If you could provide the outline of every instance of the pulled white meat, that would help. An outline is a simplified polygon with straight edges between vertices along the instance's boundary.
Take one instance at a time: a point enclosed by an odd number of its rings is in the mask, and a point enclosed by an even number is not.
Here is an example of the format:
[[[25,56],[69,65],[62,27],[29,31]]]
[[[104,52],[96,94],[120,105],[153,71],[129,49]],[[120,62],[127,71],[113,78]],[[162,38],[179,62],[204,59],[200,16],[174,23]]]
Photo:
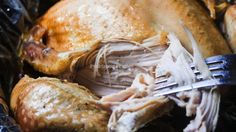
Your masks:
[[[155,69],[167,47],[167,33],[162,32],[151,38],[144,40],[142,44],[120,39],[104,42],[101,45],[98,49],[84,56],[78,63],[80,66],[83,65],[84,67],[80,67],[77,74],[78,82],[92,89],[97,95],[103,96],[99,103],[102,107],[111,111],[112,113],[108,125],[109,131],[124,131],[126,132],[135,131],[157,117],[162,115],[171,110],[172,104],[167,97],[155,97],[151,96],[153,91],[154,83]]]
[[[143,41],[143,44],[139,43],[122,39],[111,40],[102,42],[101,46],[97,49],[92,52],[87,54],[77,62],[80,67],[78,69],[77,76],[78,80],[76,80],[78,83],[90,88],[96,94],[100,96],[108,95],[114,93],[116,93],[129,87],[130,87],[135,77],[139,73],[144,73],[149,74],[154,77],[154,70],[159,61],[167,47],[166,42],[167,44],[167,37],[165,32],[160,32],[159,34],[153,37]]]
[[[129,132],[138,130],[141,127],[152,120],[168,112],[172,107],[172,105],[166,97],[156,97],[150,96],[154,86],[154,79],[150,76],[146,74],[138,74],[130,87],[118,93],[117,93],[103,97],[100,101],[100,105],[101,105],[107,109],[107,108],[112,111],[112,112],[108,125],[109,131],[122,132]]]
[[[220,99],[220,95],[217,91],[213,90],[209,91],[201,91],[201,95],[202,95],[201,99],[201,103],[198,105],[194,111],[195,111],[196,115],[194,120],[190,121],[190,123],[184,130],[185,132],[200,131],[213,131],[215,130],[218,118],[219,107]]]
[[[90,88],[98,95],[102,96],[102,97],[98,104],[105,109],[111,111],[111,116],[108,125],[109,131],[126,132],[135,131],[157,117],[162,115],[171,110],[172,106],[169,100],[170,98],[174,101],[181,107],[186,107],[186,116],[191,116],[195,115],[195,119],[191,121],[184,131],[210,131],[214,130],[216,126],[219,108],[220,96],[216,90],[194,90],[181,92],[167,97],[159,96],[160,97],[155,97],[154,91],[159,93],[170,90],[170,88],[161,89],[157,91],[153,90],[158,86],[155,83],[157,77],[164,75],[168,75],[168,83],[177,82],[179,86],[186,85],[190,85],[195,82],[199,81],[190,66],[190,65],[194,64],[197,70],[199,70],[203,79],[211,79],[210,72],[208,69],[193,37],[189,31],[185,29],[188,36],[192,44],[194,54],[192,55],[183,47],[177,37],[171,33],[168,36],[169,43],[167,45],[167,38],[165,33],[161,33],[154,37],[146,40],[141,44],[136,42],[120,39],[103,42],[99,48],[87,54],[77,62],[80,67],[77,73],[78,82]]]
[[[197,44],[192,35],[186,28],[185,30],[192,44],[193,52],[193,56],[186,51],[181,45],[179,41],[173,33],[168,35],[170,45],[164,54],[158,67],[156,72],[164,74],[171,73],[168,83],[177,82],[179,86],[183,85],[187,85],[191,86],[192,83],[199,81],[191,68],[191,64],[194,64],[196,69],[200,71],[203,80],[207,79],[211,79],[211,75],[209,70],[197,46]],[[219,107],[220,99],[220,95],[218,91],[214,88],[211,90],[194,90],[181,92],[174,95],[169,96],[169,98],[176,102],[180,107],[186,107],[186,116],[190,117],[191,116],[195,115],[195,119],[191,121],[189,125],[183,130],[187,132],[198,131],[214,131],[216,127],[217,123]],[[162,89],[158,91],[160,92],[165,91],[169,89]]]

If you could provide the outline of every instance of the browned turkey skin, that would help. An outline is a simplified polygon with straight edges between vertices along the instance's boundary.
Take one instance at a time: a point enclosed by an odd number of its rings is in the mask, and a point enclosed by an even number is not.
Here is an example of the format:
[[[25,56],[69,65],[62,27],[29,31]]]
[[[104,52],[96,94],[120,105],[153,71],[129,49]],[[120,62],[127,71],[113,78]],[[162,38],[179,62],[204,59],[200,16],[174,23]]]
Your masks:
[[[161,115],[171,109],[169,99],[163,97],[157,98],[148,98],[152,95],[147,92],[153,82],[140,80],[135,83],[136,77],[140,77],[138,73],[144,73],[152,76],[157,73],[153,70],[161,57],[168,46],[167,32],[174,32],[180,39],[186,49],[191,51],[192,47],[182,25],[185,25],[192,33],[204,57],[220,54],[226,54],[231,52],[224,39],[214,25],[211,19],[203,8],[199,4],[196,0],[117,0],[88,0],[84,1],[80,0],[65,0],[59,2],[48,11],[37,23],[25,38],[25,42],[23,47],[22,58],[28,62],[37,70],[47,74],[60,75],[67,73],[76,73],[77,79],[76,81],[92,89],[97,95],[108,95],[100,100],[98,104],[112,111],[112,116],[110,117],[108,127],[110,131],[116,130],[121,131],[128,129],[130,131],[135,131],[154,118],[155,111],[158,110],[157,116]],[[192,111],[188,115],[195,114],[200,102],[197,98],[200,96],[199,92],[190,91],[185,97],[194,97],[190,99],[190,105],[184,104],[187,107],[191,107]],[[190,125],[187,130],[198,130],[200,127],[206,129],[203,119],[201,120],[195,119],[197,125]],[[113,69],[107,64],[121,65],[121,69]],[[127,63],[132,64],[133,67],[124,67]],[[104,64],[105,68],[95,67],[99,65]],[[129,127],[125,127],[127,122],[132,123]],[[90,68],[90,63],[96,68]],[[217,109],[215,111],[211,113],[217,113]],[[109,96],[112,92],[116,93]],[[216,124],[212,121],[208,121],[211,123]],[[211,115],[209,120],[213,119]],[[126,89],[125,92],[120,90]],[[101,90],[101,87],[106,89]],[[164,110],[160,112],[163,107]]]
[[[227,38],[229,42],[230,46],[234,53],[236,53],[236,5],[231,5],[233,6],[230,6],[227,10],[225,14],[224,20],[226,29],[227,37]]]
[[[33,131],[84,131],[90,132],[95,131],[99,132],[107,130],[107,122],[109,117],[108,113],[100,108],[95,102],[99,99],[87,89],[85,87],[77,85],[72,83],[64,82],[58,79],[44,77],[42,78],[34,79],[27,76],[21,79],[15,87],[12,93],[11,98],[11,107],[19,124],[21,125],[22,130],[26,132]]]
[[[25,38],[25,43],[22,54],[22,57],[30,63],[37,70],[47,74],[59,75],[69,70],[74,63],[76,61],[85,53],[97,48],[101,41],[117,38],[121,38],[141,43],[145,39],[157,35],[158,31],[164,30],[170,32],[175,32],[188,50],[192,50],[187,38],[181,26],[180,21],[182,21],[191,31],[196,39],[203,54],[206,57],[216,54],[224,54],[230,52],[230,51],[225,41],[213,24],[212,21],[208,15],[196,0],[140,0],[136,1],[130,0],[102,0],[98,1],[92,0],[85,1],[81,0],[65,0],[59,2],[54,6],[42,17],[38,20],[37,24]],[[31,49],[36,49],[34,54]]]

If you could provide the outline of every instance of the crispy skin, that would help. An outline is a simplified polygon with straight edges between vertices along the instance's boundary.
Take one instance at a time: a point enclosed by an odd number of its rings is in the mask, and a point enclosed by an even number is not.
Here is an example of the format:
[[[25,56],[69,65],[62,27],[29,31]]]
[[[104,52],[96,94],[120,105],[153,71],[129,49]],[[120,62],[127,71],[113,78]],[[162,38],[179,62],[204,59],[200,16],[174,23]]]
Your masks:
[[[227,38],[229,42],[231,48],[234,52],[235,54],[236,52],[236,5],[232,5],[234,6],[230,6],[227,10],[225,14],[225,23],[227,34]]]
[[[102,40],[107,40],[117,38],[121,38],[139,42],[157,34],[157,31],[163,30],[176,33],[187,49],[191,51],[191,45],[180,23],[181,20],[185,26],[190,29],[198,43],[200,49],[205,57],[207,57],[218,54],[225,54],[230,52],[230,51],[224,39],[214,25],[211,19],[196,0],[113,0],[65,0],[59,2],[48,11],[43,17],[39,19],[36,26],[31,31],[28,36],[24,45],[22,57],[35,67],[35,69],[44,73],[56,75],[67,72],[76,61],[86,52],[88,52],[96,48]]]
[[[204,9],[200,5],[196,0],[149,0],[147,1],[147,5],[151,5],[148,9],[152,12],[157,26],[157,28],[176,33],[176,34],[180,39],[183,43],[184,47],[191,51],[191,44],[188,39],[186,34],[183,29],[183,28],[180,23],[183,22],[183,23],[192,33],[195,38],[202,53],[204,57],[208,57],[210,56],[222,54],[226,54],[231,52],[226,42],[223,37],[214,25],[212,20]]]
[[[144,39],[156,34],[150,23],[145,17],[145,13],[135,6],[131,0],[98,0],[100,1],[92,0],[65,0],[59,2],[49,10],[43,17],[38,20],[37,25],[33,27],[28,36],[23,50],[23,58],[33,65],[35,69],[48,74],[52,74],[56,75],[63,72],[69,68],[71,62],[77,59],[81,54],[94,48],[100,41],[105,39],[122,38],[140,42]],[[46,47],[36,50],[37,54],[43,54],[41,58],[32,56],[33,55],[28,53],[29,45],[33,45],[30,47],[38,47],[34,44],[42,45],[46,45]],[[43,53],[44,49],[50,49],[51,52]]]
[[[98,98],[89,91],[85,87],[74,84],[61,81],[57,79],[49,78],[44,77],[44,78],[33,79],[26,76],[16,85],[12,93],[11,98],[11,107],[15,115],[18,122],[22,128],[24,132],[31,131],[100,131],[106,131],[107,127],[106,127],[109,116],[107,112],[102,110],[97,106],[95,102]]]
[[[123,38],[132,40],[136,41],[140,41],[151,36],[155,33],[147,20],[143,19],[145,14],[144,14],[137,8],[135,6],[131,0],[101,0],[97,1],[91,0],[66,0],[58,3],[54,6],[39,20],[38,24],[47,30],[47,45],[53,48],[58,51],[64,51],[80,49],[86,47],[91,44],[92,45],[97,41],[106,39],[119,38]]]

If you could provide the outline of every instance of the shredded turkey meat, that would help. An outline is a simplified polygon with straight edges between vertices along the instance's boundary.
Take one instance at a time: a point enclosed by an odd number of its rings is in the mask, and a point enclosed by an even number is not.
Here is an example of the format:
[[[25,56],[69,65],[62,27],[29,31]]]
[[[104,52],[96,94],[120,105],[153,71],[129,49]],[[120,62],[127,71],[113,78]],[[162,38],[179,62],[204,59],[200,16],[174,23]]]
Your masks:
[[[112,113],[108,124],[109,131],[124,132],[129,132],[138,130],[139,128],[143,126],[147,123],[156,118],[161,116],[169,111],[172,107],[172,103],[165,97],[153,97],[151,92],[154,86],[154,79],[150,76],[146,74],[138,74],[134,80],[132,85],[128,88],[127,89],[117,93],[103,97],[100,101],[100,105],[106,109],[108,109],[113,112]]]
[[[168,75],[168,83],[177,82],[179,86],[186,85],[190,85],[195,82],[199,81],[190,66],[193,63],[201,73],[204,79],[211,79],[210,72],[197,46],[197,44],[192,35],[186,28],[185,30],[186,34],[192,44],[193,54],[192,56],[181,44],[178,38],[172,33],[167,34],[162,32],[155,36],[140,43],[121,39],[106,41],[102,42],[100,46],[95,50],[83,56],[77,63],[77,82],[91,88],[97,95],[102,96],[98,104],[105,109],[111,112],[111,116],[108,125],[108,130],[111,131],[124,132],[135,131],[157,117],[167,113],[173,107],[171,100],[175,102],[181,107],[186,108],[186,116],[196,116],[183,131],[210,131],[215,129],[217,121],[219,108],[220,95],[216,89],[208,90],[196,90],[186,91],[165,97],[161,96],[156,97],[154,93],[154,88],[157,87],[155,82],[158,78],[156,77],[163,75]],[[155,92],[163,92],[171,89],[167,88]]]
[[[168,38],[170,45],[168,49],[165,52],[157,69],[156,73],[160,73],[164,74],[169,73],[171,74],[170,79],[168,79],[169,83],[172,83],[173,81],[177,82],[179,86],[184,85],[190,85],[194,82],[199,81],[196,77],[193,70],[191,70],[190,65],[193,64],[196,66],[197,70],[199,70],[202,76],[203,80],[207,79],[211,79],[210,72],[197,46],[197,44],[189,30],[185,28],[185,31],[192,44],[193,56],[182,47],[180,42],[174,34],[169,34]],[[174,96],[169,96],[169,98],[176,102],[178,106],[186,108],[186,116],[190,117],[195,115],[195,119],[191,121],[189,125],[183,130],[187,132],[198,131],[214,131],[216,127],[217,123],[219,107],[220,99],[220,95],[218,91],[214,88],[211,90],[196,90],[186,91],[178,93]],[[165,91],[169,89],[163,89],[158,91],[160,92]]]
[[[114,93],[118,92],[125,89],[131,85],[135,77],[139,73],[144,73],[149,74],[153,76],[155,72],[155,68],[167,47],[166,42],[167,44],[167,36],[166,38],[167,33],[161,31],[159,34],[151,38],[144,40],[142,44],[137,42],[120,39],[105,41],[103,41],[100,47],[93,51],[83,56],[77,63],[79,69],[76,75],[79,80],[75,80],[80,84],[84,85],[91,88],[93,92],[100,96],[108,95]]]

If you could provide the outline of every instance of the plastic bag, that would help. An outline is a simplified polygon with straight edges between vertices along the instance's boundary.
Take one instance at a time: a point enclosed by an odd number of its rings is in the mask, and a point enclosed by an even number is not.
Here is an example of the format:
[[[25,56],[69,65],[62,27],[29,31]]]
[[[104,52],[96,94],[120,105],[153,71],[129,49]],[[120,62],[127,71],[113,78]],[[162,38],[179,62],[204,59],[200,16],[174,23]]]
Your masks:
[[[33,20],[37,16],[38,12],[39,0],[21,0],[23,1],[17,0],[0,0],[0,88],[2,88],[4,92],[7,99],[8,99],[11,92],[12,88],[17,80],[22,70],[22,65],[17,52],[19,47],[21,34],[23,33],[27,26],[31,24]]]

